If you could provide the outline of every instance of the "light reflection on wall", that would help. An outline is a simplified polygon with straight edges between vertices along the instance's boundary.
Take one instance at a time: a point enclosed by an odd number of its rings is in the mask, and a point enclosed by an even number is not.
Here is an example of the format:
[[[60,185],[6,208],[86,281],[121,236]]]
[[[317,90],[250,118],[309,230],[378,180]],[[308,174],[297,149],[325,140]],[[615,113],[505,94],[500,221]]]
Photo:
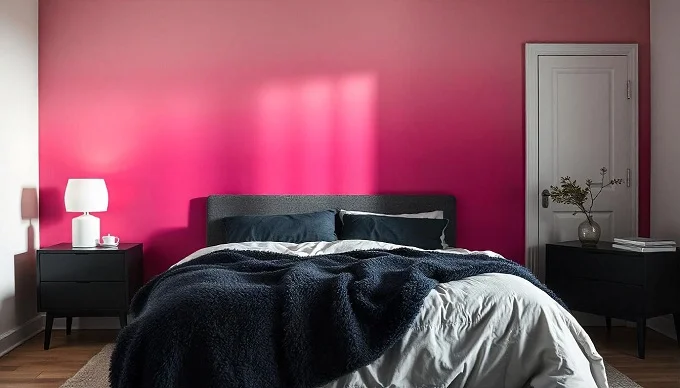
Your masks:
[[[336,92],[336,87],[332,81],[325,79],[317,79],[303,83],[299,88],[297,94],[297,116],[299,123],[295,131],[300,147],[295,147],[294,143],[289,146],[289,151],[300,156],[296,158],[297,166],[293,166],[297,172],[296,177],[298,184],[297,189],[304,193],[326,193],[332,191],[333,178],[336,172],[333,163],[333,159],[338,156],[333,148],[333,136],[336,129],[334,122],[334,116],[339,113],[335,103],[337,99]]]
[[[377,81],[375,77],[362,75],[344,77],[338,83],[338,110],[343,113],[338,116],[338,143],[335,148],[339,151],[336,160],[341,161],[341,167],[336,170],[336,192],[373,193],[376,187],[377,175],[377,131],[376,127],[377,119]]]
[[[259,100],[258,123],[255,136],[255,153],[253,157],[253,179],[257,182],[253,187],[256,193],[266,194],[276,191],[287,192],[295,185],[286,175],[292,166],[291,152],[289,144],[293,139],[289,132],[293,127],[292,116],[293,102],[292,98],[294,94],[291,89],[283,85],[273,85],[264,89]]]
[[[256,153],[253,157],[254,189],[257,193],[285,193],[298,194],[321,193],[326,194],[349,193],[373,193],[376,185],[376,126],[377,78],[367,73],[337,77],[319,77],[296,81],[273,83],[262,88],[256,100],[258,120],[256,139]]]

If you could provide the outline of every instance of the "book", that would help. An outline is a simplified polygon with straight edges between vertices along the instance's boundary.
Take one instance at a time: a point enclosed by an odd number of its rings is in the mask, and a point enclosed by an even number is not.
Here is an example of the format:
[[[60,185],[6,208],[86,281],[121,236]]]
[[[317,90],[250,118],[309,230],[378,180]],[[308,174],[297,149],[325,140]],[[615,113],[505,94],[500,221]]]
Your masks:
[[[614,243],[626,245],[629,245],[645,247],[664,246],[668,247],[670,246],[674,247],[676,244],[676,242],[672,240],[667,240],[657,239],[642,237],[629,237],[625,238],[614,238]]]
[[[631,245],[613,244],[612,247],[615,248],[630,251],[646,253],[663,252],[675,252],[677,247],[673,246],[664,246],[646,247]]]

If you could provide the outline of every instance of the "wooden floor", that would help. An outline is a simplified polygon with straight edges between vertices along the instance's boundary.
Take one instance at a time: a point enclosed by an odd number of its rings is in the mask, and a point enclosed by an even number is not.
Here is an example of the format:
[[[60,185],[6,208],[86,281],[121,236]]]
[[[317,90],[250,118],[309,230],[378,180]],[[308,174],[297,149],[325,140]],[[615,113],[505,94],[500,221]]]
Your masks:
[[[647,329],[646,356],[644,360],[637,358],[636,332],[633,328],[614,327],[608,336],[604,327],[585,327],[599,352],[606,361],[623,373],[645,388],[680,388],[680,349],[677,342],[652,330]]]
[[[75,331],[68,338],[63,330],[54,330],[51,349],[47,351],[43,351],[43,334],[36,336],[0,359],[0,388],[26,388],[30,387],[57,388],[76,372],[106,344],[115,341],[116,331],[94,330]],[[635,329],[615,327],[609,336],[603,328],[586,328],[598,350],[605,360],[645,388],[680,388],[680,349],[676,342],[651,330],[647,333],[647,356],[645,360],[641,360],[636,357]]]
[[[43,333],[39,334],[10,352],[6,355],[0,358],[0,388],[7,388],[39,388],[54,388],[58,387],[74,374],[107,343],[115,342],[116,330],[74,330],[70,336],[66,336],[64,330],[54,330],[52,335],[51,346],[48,351],[43,350]]]

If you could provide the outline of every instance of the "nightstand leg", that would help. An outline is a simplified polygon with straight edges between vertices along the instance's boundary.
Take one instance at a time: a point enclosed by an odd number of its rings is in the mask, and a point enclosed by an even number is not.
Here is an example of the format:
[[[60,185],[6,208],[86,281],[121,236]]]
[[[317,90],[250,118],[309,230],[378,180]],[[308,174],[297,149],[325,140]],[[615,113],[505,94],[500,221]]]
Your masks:
[[[639,358],[644,359],[645,357],[645,347],[646,325],[646,318],[638,318],[637,323],[637,336],[638,354]]]
[[[72,328],[72,317],[68,316],[70,317],[66,317],[66,334],[69,335],[71,334]]]
[[[119,316],[120,324],[121,328],[123,328],[127,326],[127,312],[121,312]]]
[[[675,328],[678,345],[680,348],[680,313],[676,313],[672,315],[674,316],[674,318]]]
[[[46,315],[45,331],[44,346],[44,350],[48,350],[50,345],[51,335],[54,317],[52,314],[48,313]]]
[[[606,328],[608,335],[611,331],[611,317],[605,317],[606,324]]]

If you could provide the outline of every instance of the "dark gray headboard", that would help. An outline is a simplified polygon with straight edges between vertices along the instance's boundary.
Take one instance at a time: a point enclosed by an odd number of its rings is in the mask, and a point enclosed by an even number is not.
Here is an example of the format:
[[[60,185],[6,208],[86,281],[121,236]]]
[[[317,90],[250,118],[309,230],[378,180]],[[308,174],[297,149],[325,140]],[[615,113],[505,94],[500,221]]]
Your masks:
[[[225,242],[224,230],[222,223],[223,218],[230,216],[243,215],[262,215],[293,214],[319,211],[329,209],[339,209],[392,214],[424,212],[443,209],[445,218],[451,220],[446,230],[446,241],[449,246],[455,247],[456,233],[456,218],[455,197],[447,195],[214,195],[207,198],[207,246],[217,245]]]

